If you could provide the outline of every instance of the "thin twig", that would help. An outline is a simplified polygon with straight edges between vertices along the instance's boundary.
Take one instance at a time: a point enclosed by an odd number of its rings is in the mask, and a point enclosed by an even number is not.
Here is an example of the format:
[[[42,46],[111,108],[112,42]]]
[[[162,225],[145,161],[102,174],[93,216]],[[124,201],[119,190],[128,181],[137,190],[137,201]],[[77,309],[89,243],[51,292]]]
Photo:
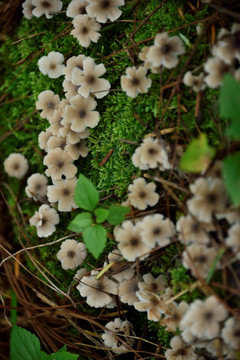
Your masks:
[[[232,11],[222,6],[216,4],[210,3],[208,5],[217,11],[224,14],[228,15],[237,19],[240,20],[240,14],[236,11]]]
[[[126,46],[128,42],[132,39],[133,39],[134,36],[142,27],[158,10],[163,6],[166,1],[167,0],[163,0],[162,3],[161,3],[150,13],[138,27],[134,30],[130,36],[126,41],[123,46]],[[137,6],[138,8],[138,3]]]
[[[174,183],[168,181],[162,178],[160,178],[156,176],[152,176],[146,173],[143,176],[146,178],[148,178],[156,181],[159,182],[164,185],[169,186],[186,193],[189,194],[190,194],[189,190],[186,189]]]
[[[45,32],[41,32],[39,33],[27,36],[26,38],[20,39],[10,44],[10,45],[14,45],[21,42],[34,37],[45,34]]]
[[[137,142],[124,139],[119,139],[119,141],[129,144],[137,146],[139,146],[139,142],[138,144]]]

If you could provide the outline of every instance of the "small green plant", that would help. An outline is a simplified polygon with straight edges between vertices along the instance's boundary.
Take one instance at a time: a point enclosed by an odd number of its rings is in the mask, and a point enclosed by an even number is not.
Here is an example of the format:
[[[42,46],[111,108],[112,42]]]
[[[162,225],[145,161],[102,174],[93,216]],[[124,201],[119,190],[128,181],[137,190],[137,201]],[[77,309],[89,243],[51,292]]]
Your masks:
[[[66,345],[57,352],[49,355],[43,351],[41,351],[39,338],[33,334],[25,329],[14,325],[12,329],[11,335],[10,346],[10,360],[53,360],[77,360],[79,356],[76,354],[72,354],[67,351]]]
[[[107,236],[107,232],[104,226],[101,224],[107,221],[112,225],[116,225],[120,223],[125,219],[125,215],[131,210],[127,207],[114,205],[107,209],[97,206],[99,199],[98,191],[91,181],[81,174],[80,175],[75,190],[74,201],[81,209],[86,210],[77,215],[69,224],[68,229],[77,232],[82,232],[82,235],[87,248],[92,255],[97,259],[105,247]]]
[[[206,170],[211,161],[211,160],[215,154],[215,150],[208,144],[207,136],[204,134],[202,132],[199,138],[195,139],[190,143],[182,157],[180,162],[180,166],[182,170],[195,173],[198,173],[203,171]]]

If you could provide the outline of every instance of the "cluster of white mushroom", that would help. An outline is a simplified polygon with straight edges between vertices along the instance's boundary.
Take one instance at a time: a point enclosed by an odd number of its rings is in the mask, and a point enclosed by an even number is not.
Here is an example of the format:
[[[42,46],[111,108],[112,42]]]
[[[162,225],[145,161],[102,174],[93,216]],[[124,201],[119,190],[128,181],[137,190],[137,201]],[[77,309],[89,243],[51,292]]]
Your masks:
[[[228,317],[228,309],[214,296],[208,296],[205,301],[197,300],[190,305],[183,301],[176,303],[171,287],[166,287],[166,280],[162,274],[155,278],[149,273],[140,276],[136,270],[136,260],[142,261],[148,257],[152,251],[167,246],[178,239],[185,247],[183,254],[183,265],[191,270],[193,276],[199,279],[205,279],[214,260],[221,249],[227,247],[231,254],[231,263],[235,260],[240,258],[240,214],[238,210],[229,207],[228,200],[222,181],[219,175],[219,165],[208,175],[197,179],[190,187],[192,196],[187,202],[188,214],[179,218],[176,224],[176,231],[172,221],[159,214],[149,215],[132,220],[127,220],[115,228],[114,232],[118,247],[109,254],[107,260],[102,266],[109,269],[100,276],[99,271],[94,270],[89,273],[83,268],[77,271],[75,278],[80,295],[85,298],[88,305],[97,308],[116,306],[114,295],[118,296],[121,302],[133,306],[136,310],[146,312],[148,320],[157,321],[169,331],[175,333],[178,328],[181,332],[181,336],[174,336],[170,344],[172,349],[165,352],[166,360],[174,360],[181,352],[182,360],[200,359],[198,353],[203,351],[216,359],[221,354],[227,359],[232,360],[236,358],[236,354],[240,344],[240,327],[236,317]],[[117,318],[106,325],[106,329],[102,337],[104,342],[114,353],[119,354],[129,351],[134,342],[130,335],[132,325]],[[70,269],[75,269],[82,264],[87,254],[85,245],[72,239],[63,242],[57,256],[65,270]],[[52,232],[53,225],[59,222],[59,218],[55,210],[44,204],[31,219],[32,224],[36,225],[40,236],[44,236],[42,231]],[[5,169],[10,176],[15,176],[22,179],[28,169],[27,160],[20,154],[11,154],[4,162]],[[27,191],[34,198],[35,190],[34,184],[41,174],[34,174],[28,180]],[[130,188],[135,195],[141,197],[142,191],[146,191],[146,183],[144,188]],[[222,235],[227,232],[220,225],[224,219],[230,224],[226,236]],[[219,267],[228,266],[228,259],[219,260]],[[152,206],[156,205],[159,199],[158,193],[154,191],[156,198]],[[44,176],[42,184],[46,185],[46,180]],[[149,206],[147,201],[143,209]]]
[[[86,48],[90,45],[91,41],[97,43],[100,37],[99,31],[101,27],[100,23],[106,23],[108,19],[113,22],[120,17],[122,12],[118,7],[124,5],[124,0],[73,0],[69,3],[66,14],[69,17],[73,18],[72,23],[75,29],[70,32],[78,41],[81,46]]]
[[[128,67],[126,70],[126,75],[121,76],[121,86],[128,96],[134,98],[140,93],[146,93],[150,87],[152,83],[150,79],[146,77],[147,72],[150,68],[153,73],[160,73],[161,69],[165,68],[169,69],[174,67],[179,63],[178,55],[184,54],[185,50],[181,39],[177,36],[169,37],[167,33],[163,32],[155,36],[154,45],[150,46],[144,46],[138,57],[144,62],[143,66],[135,67]]]
[[[187,202],[187,215],[180,217],[176,224],[176,230],[173,222],[159,213],[140,217],[133,220],[127,220],[115,228],[114,233],[118,248],[108,255],[107,261],[103,264],[103,268],[111,266],[102,276],[98,277],[99,271],[92,270],[90,274],[83,268],[78,271],[75,277],[80,295],[85,298],[88,305],[96,308],[107,307],[112,307],[116,305],[114,296],[118,296],[122,303],[133,307],[137,310],[146,312],[149,320],[157,321],[169,331],[174,333],[179,328],[181,332],[181,337],[174,337],[171,342],[172,350],[167,350],[166,358],[170,360],[180,351],[184,354],[183,359],[197,359],[197,354],[201,348],[215,358],[217,358],[216,342],[221,344],[221,350],[227,359],[234,359],[239,345],[239,324],[235,317],[228,317],[228,313],[225,308],[216,297],[210,296],[205,301],[197,300],[189,305],[184,302],[177,303],[174,299],[171,287],[166,287],[166,281],[162,275],[155,278],[150,273],[140,276],[135,269],[136,261],[142,261],[147,259],[151,253],[178,240],[186,247],[183,253],[183,265],[191,270],[192,275],[198,279],[206,279],[213,262],[222,248],[227,247],[231,254],[231,260],[240,258],[240,212],[230,207],[224,186],[220,177],[220,164],[207,174],[199,178],[190,186],[192,196]],[[143,177],[135,180],[129,187],[129,204],[140,210],[145,210],[150,206],[156,206],[159,200],[159,196],[154,183],[147,184]],[[65,270],[70,269],[75,269],[80,266],[86,257],[86,247],[72,238],[63,242],[57,256]],[[30,221],[37,226],[40,237],[42,224],[48,232],[59,220],[55,210],[44,204]],[[130,338],[119,339],[116,326],[116,330],[106,331],[103,335],[104,342],[117,354],[129,351]],[[216,268],[228,266],[227,258],[218,261]],[[16,175],[23,174],[26,168],[24,158],[21,169],[17,169]],[[226,233],[226,223],[223,230],[221,223],[224,219],[230,224]],[[34,189],[28,180],[28,190],[33,197]],[[9,161],[17,154],[13,154],[5,162],[9,167]],[[23,156],[17,155],[16,162],[20,163],[18,158]],[[152,185],[148,193],[147,185]],[[159,152],[159,161],[162,156]],[[146,198],[143,200],[143,192]]]
[[[110,84],[107,80],[100,78],[106,71],[103,64],[96,65],[93,59],[84,55],[73,56],[67,60],[66,66],[63,64],[64,58],[61,53],[52,51],[46,56],[41,57],[38,62],[40,71],[51,78],[57,78],[65,74],[65,79],[63,83],[63,88],[65,92],[66,98],[60,100],[59,96],[50,90],[42,91],[39,95],[36,104],[36,109],[41,110],[40,116],[48,120],[50,126],[39,134],[39,147],[47,153],[42,162],[48,167],[44,174],[51,177],[53,184],[48,186],[46,193],[39,193],[37,198],[42,197],[47,195],[48,202],[57,205],[59,211],[70,211],[77,207],[74,201],[74,192],[76,184],[76,179],[77,167],[72,163],[81,156],[86,157],[88,153],[88,149],[86,143],[86,139],[89,135],[89,128],[94,128],[98,123],[100,119],[99,113],[95,110],[97,103],[94,98],[101,98],[107,95],[110,88]],[[35,221],[30,220],[30,224],[35,224]],[[27,195],[32,194],[27,190]],[[49,232],[44,236],[50,236]]]
[[[48,153],[44,158],[44,164],[48,167],[45,173],[52,178],[53,185],[48,185],[46,193],[43,192],[43,180],[46,187],[46,180],[40,179],[40,175],[38,175],[38,184],[34,185],[36,190],[42,183],[42,192],[38,194],[37,198],[47,195],[48,202],[57,204],[58,211],[69,211],[77,207],[74,201],[74,194],[76,183],[76,179],[77,167],[72,163],[80,157],[78,156],[86,157],[88,153],[88,149],[85,140],[89,135],[88,127],[93,128],[98,124],[100,117],[98,112],[94,110],[96,106],[96,102],[92,96],[88,96],[92,89],[86,85],[85,90],[84,97],[78,94],[62,100],[50,90],[46,90],[40,93],[36,105],[37,109],[41,110],[40,116],[49,121],[49,127],[44,131],[39,134],[39,147]],[[65,69],[68,76],[71,70],[77,69],[81,71],[77,66],[73,66],[73,64],[84,67],[83,62],[85,57],[80,55],[79,57],[72,57],[69,65]],[[91,58],[86,58],[85,64],[89,65],[89,63],[96,67]],[[37,196],[27,188],[26,192],[28,196],[32,197]],[[98,77],[94,78],[94,71],[91,76],[98,82]],[[82,78],[86,77],[83,71]]]
[[[36,104],[36,108],[41,111],[40,116],[48,120],[49,126],[46,131],[42,131],[39,135],[39,147],[44,150],[47,154],[44,158],[44,163],[48,168],[44,173],[52,178],[53,185],[48,185],[47,177],[42,174],[36,173],[27,179],[26,195],[34,200],[44,203],[30,220],[30,224],[36,226],[38,237],[48,237],[56,230],[55,225],[60,222],[56,210],[50,208],[48,203],[55,204],[59,211],[67,212],[77,207],[74,201],[74,194],[76,183],[76,179],[77,167],[72,163],[80,157],[78,156],[87,157],[88,151],[85,139],[89,136],[89,132],[88,128],[93,128],[98,124],[100,117],[99,113],[95,109],[97,104],[93,97],[101,98],[107,94],[111,84],[107,80],[99,78],[106,70],[103,64],[95,65],[93,58],[82,55],[70,57],[67,62],[66,67],[62,64],[63,60],[63,55],[52,51],[48,56],[42,57],[39,61],[39,66],[41,71],[52,78],[55,78],[63,74],[67,75],[64,83],[73,81],[76,85],[74,87],[77,91],[71,93],[67,92],[67,98],[60,101],[59,96],[52,91],[46,90],[40,93]],[[4,166],[9,175],[21,178],[24,176],[28,168],[26,159],[20,154],[11,154],[5,161]]]
[[[198,349],[206,347],[204,351],[217,358],[217,352],[215,344],[216,340],[223,345],[225,359],[234,359],[237,348],[240,344],[239,335],[239,324],[235,318],[228,318],[228,314],[225,308],[216,297],[210,296],[204,301],[198,300],[189,305],[183,301],[178,303],[174,299],[171,287],[166,287],[166,281],[162,275],[155,278],[149,273],[141,276],[136,271],[136,263],[145,260],[154,252],[178,240],[186,247],[183,253],[183,266],[191,270],[193,276],[199,279],[206,279],[213,262],[223,247],[227,247],[232,253],[232,259],[240,258],[240,215],[238,211],[231,208],[221,178],[218,164],[208,175],[198,178],[190,187],[192,196],[187,202],[187,215],[180,217],[176,224],[176,230],[173,222],[159,213],[140,217],[133,220],[127,220],[115,227],[114,233],[118,248],[108,255],[108,260],[103,264],[103,268],[107,268],[106,272],[99,277],[99,271],[92,271],[88,273],[86,269],[79,269],[75,277],[80,295],[85,298],[88,305],[96,308],[115,306],[114,296],[118,296],[121,302],[147,313],[148,320],[157,321],[169,331],[175,333],[179,328],[182,336],[174,337],[171,342],[172,350],[168,350],[165,354],[168,360],[175,359],[177,353],[182,352],[182,360],[198,359]],[[153,182],[147,184],[144,178],[138,178],[129,186],[128,205],[140,210],[145,210],[158,204],[159,195]],[[129,351],[128,344],[118,340],[117,328],[116,334],[106,331],[103,338],[107,332],[106,343],[117,354]],[[162,153],[158,152],[158,162],[155,153],[150,151],[148,155],[153,157],[153,161],[148,159],[147,164],[155,163],[157,168],[162,162]],[[216,219],[226,219],[230,224],[227,235],[223,239],[221,223]],[[218,262],[216,270],[220,267],[227,266],[226,259]],[[152,144],[154,148],[161,143],[153,139]]]
[[[183,78],[183,83],[191,88],[196,92],[203,91],[207,84],[210,88],[217,88],[222,84],[223,78],[226,73],[232,73],[236,80],[240,82],[240,68],[239,64],[240,56],[240,24],[234,23],[230,31],[226,29],[221,29],[217,37],[218,41],[212,48],[212,53],[213,57],[208,59],[204,65],[205,75],[203,71],[197,75],[192,75],[196,70],[186,72]],[[178,56],[185,53],[182,41],[178,36],[169,37],[167,33],[160,33],[155,36],[154,45],[150,46],[144,46],[139,54],[139,58],[144,62],[144,66],[134,67],[128,67],[126,70],[126,75],[121,76],[121,86],[128,96],[134,98],[140,93],[146,93],[151,86],[152,80],[146,77],[147,71],[149,69],[154,73],[160,73],[163,68],[171,69],[177,65],[179,61]],[[198,33],[202,32],[202,27],[198,25]]]
[[[157,321],[170,332],[175,333],[179,328],[181,331],[181,336],[174,337],[171,342],[172,350],[167,350],[165,355],[168,360],[174,360],[181,350],[182,360],[195,359],[199,359],[198,355],[198,349],[205,348],[205,351],[216,359],[218,355],[218,345],[219,343],[226,359],[235,359],[238,348],[240,344],[239,333],[240,329],[239,324],[236,319],[232,317],[228,318],[228,312],[215,296],[208,297],[206,301],[196,300],[190,305],[183,301],[179,303],[174,301],[173,293],[171,288],[166,286],[166,280],[162,274],[155,278],[149,273],[145,274],[141,278],[136,274],[135,264],[123,263],[123,257],[118,249],[108,255],[108,260],[104,265],[108,264],[112,265],[107,275],[105,274],[99,278],[95,277],[100,273],[96,271],[91,271],[89,275],[86,269],[79,269],[74,279],[79,283],[77,287],[82,297],[86,297],[87,304],[93,307],[111,307],[115,306],[114,295],[118,295],[121,302],[129,305],[133,305],[136,310],[146,312],[148,320]],[[112,331],[106,330],[102,337],[106,346],[113,349],[111,350],[117,354],[124,353],[130,350],[128,346],[134,342],[131,336],[124,338],[125,332],[122,333],[123,337],[122,341],[118,337],[119,328],[122,323],[118,317],[112,322],[106,324],[106,328]],[[129,329],[133,327],[129,324],[128,334],[129,336]],[[120,326],[113,327],[115,323]]]
[[[92,270],[89,274],[85,268],[78,270],[74,278],[78,283],[77,287],[81,296],[86,298],[86,302],[89,306],[97,308],[104,308],[102,307],[112,308],[116,306],[115,297],[117,295],[122,303],[135,307],[139,311],[147,311],[149,320],[159,320],[159,309],[148,301],[149,297],[152,298],[160,299],[162,307],[164,302],[172,296],[172,290],[165,287],[166,282],[162,274],[155,279],[150,273],[143,275],[142,279],[138,275],[134,264],[123,262],[123,257],[119,249],[117,249],[108,254],[107,260],[102,266],[111,266],[107,273],[100,276],[99,271]],[[130,332],[133,331],[132,325],[127,321],[123,321],[118,318],[106,324],[107,329],[102,336],[105,346],[111,348],[114,353],[119,354],[127,352],[132,349],[128,346],[132,346],[134,342]]]
[[[180,352],[183,360],[205,359],[205,357],[198,355],[201,351],[201,349],[205,349],[205,352],[214,359],[218,359],[222,358],[232,360],[237,359],[237,354],[240,344],[240,325],[238,320],[233,317],[228,317],[228,311],[215,296],[209,296],[205,301],[199,300],[194,301],[188,308],[179,324],[179,328],[181,329],[181,336],[177,336],[173,337],[170,343],[172,349],[166,351],[165,355],[168,360],[176,359]]]
[[[100,23],[106,23],[108,19],[113,22],[121,16],[121,11],[118,6],[124,6],[124,0],[72,0],[68,5],[66,12],[67,17],[73,18],[72,23],[75,29],[70,32],[78,41],[81,46],[87,48],[91,42],[97,43],[101,35],[98,32],[101,27]],[[49,20],[55,14],[61,11],[62,7],[62,2],[58,0],[26,0],[22,5],[23,9],[23,13],[26,18],[30,19],[34,16],[38,17],[45,15]]]
[[[25,0],[22,5],[23,11],[24,16],[28,19],[32,19],[32,17],[40,17],[43,15],[45,15],[47,19],[53,18],[53,14],[54,15],[61,11],[62,7],[62,1],[58,0]]]
[[[204,65],[204,70],[206,74],[202,72],[198,75],[193,75],[194,69],[193,72],[189,71],[184,75],[183,81],[186,86],[192,87],[195,92],[199,92],[205,88],[206,84],[211,88],[218,88],[222,83],[225,74],[229,73],[233,75],[237,81],[240,81],[240,68],[239,64],[240,56],[240,24],[234,23],[230,31],[224,28],[219,31],[217,38],[217,42],[212,48],[212,53],[213,57],[207,59],[206,63]]]
[[[126,75],[121,76],[121,86],[128,96],[134,98],[140,93],[142,94],[147,92],[150,87],[152,83],[151,79],[146,77],[147,72],[149,69],[155,74],[161,72],[162,68],[170,69],[176,66],[179,62],[178,55],[184,54],[184,49],[182,41],[178,36],[169,37],[167,33],[165,32],[156,35],[154,41],[154,45],[150,46],[144,46],[141,51],[139,55],[140,60],[144,61],[144,65],[137,68],[135,66],[126,68]]]
[[[86,157],[88,153],[88,149],[86,143],[86,139],[89,135],[89,128],[94,128],[98,123],[100,119],[100,115],[95,109],[97,104],[93,97],[101,98],[107,94],[111,85],[107,80],[98,78],[106,72],[106,70],[103,64],[96,65],[93,59],[84,55],[74,56],[68,59],[65,66],[63,63],[64,58],[62,54],[58,52],[51,52],[46,56],[40,58],[38,62],[39,68],[42,73],[52,78],[56,78],[64,74],[65,78],[63,85],[66,94],[66,98],[61,100],[53,91],[47,90],[41,92],[36,103],[36,109],[41,110],[40,116],[48,120],[50,126],[39,134],[39,147],[44,150],[47,154],[44,158],[43,164],[48,167],[44,174],[51,177],[53,184],[48,186],[46,195],[49,202],[57,205],[59,211],[69,211],[77,207],[74,201],[74,192],[76,184],[76,179],[77,167],[72,163],[81,156]]]

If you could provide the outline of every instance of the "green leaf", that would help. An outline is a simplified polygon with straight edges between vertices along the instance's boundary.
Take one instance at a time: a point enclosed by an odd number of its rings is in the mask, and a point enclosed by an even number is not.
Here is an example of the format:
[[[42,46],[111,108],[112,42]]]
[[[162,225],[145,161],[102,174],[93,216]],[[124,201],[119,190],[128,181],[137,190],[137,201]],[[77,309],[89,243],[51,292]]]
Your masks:
[[[84,175],[80,174],[79,178],[76,185],[74,198],[75,202],[80,208],[91,211],[95,208],[99,200],[99,196],[96,188],[91,181],[87,179]]]
[[[240,121],[238,122],[236,121],[232,123],[229,127],[226,132],[226,134],[229,138],[236,139],[240,139]]]
[[[240,101],[240,84],[232,75],[228,74],[224,75],[224,79],[220,92],[220,116],[229,118],[233,120],[235,120],[233,119],[239,120]]]
[[[236,205],[240,204],[240,152],[237,153],[233,155],[230,155],[223,160],[223,175],[227,191],[233,204]]]
[[[87,248],[92,255],[97,259],[102,252],[105,247],[106,241],[106,234],[107,232],[105,228],[101,225],[93,225],[95,226],[88,227],[84,229],[83,234],[83,238]]]
[[[240,83],[236,81],[232,75],[226,74],[224,78],[223,84],[220,91],[220,116],[228,118],[232,120],[227,131],[228,137],[240,139]]]
[[[97,208],[94,212],[96,216],[96,219],[97,223],[101,223],[104,222],[107,218],[109,214],[109,210],[101,208]]]
[[[14,325],[12,329],[11,335],[10,346],[10,360],[39,360],[41,359],[40,354],[40,344],[39,340],[35,335],[23,328]]]
[[[123,206],[118,206],[114,205],[109,208],[109,212],[108,221],[113,225],[117,225],[123,221],[125,220],[125,215],[130,212],[130,208]]]
[[[85,227],[90,226],[93,222],[91,214],[87,212],[83,212],[83,213],[77,215],[70,223],[67,228],[69,230],[76,232],[82,232],[82,231]]]
[[[212,147],[208,145],[207,137],[205,134],[201,134],[199,138],[193,140],[187,148],[180,161],[180,168],[185,171],[196,173],[198,173],[206,170],[212,159],[215,153],[215,151]]]

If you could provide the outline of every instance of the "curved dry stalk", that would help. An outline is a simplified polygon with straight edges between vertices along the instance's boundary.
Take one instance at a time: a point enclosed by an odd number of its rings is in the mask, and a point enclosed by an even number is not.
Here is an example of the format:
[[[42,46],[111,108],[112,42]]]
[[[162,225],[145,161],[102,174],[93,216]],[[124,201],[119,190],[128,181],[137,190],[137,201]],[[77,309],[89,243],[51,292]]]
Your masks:
[[[10,253],[9,251],[0,244],[0,248],[5,251],[5,252],[9,254],[9,256],[15,260],[22,268],[35,278],[37,279],[47,286],[53,290],[57,291],[59,293],[67,298],[71,301],[69,296],[66,294],[61,290],[54,284],[53,284],[51,280],[50,281],[42,271],[38,269],[42,274],[43,276],[49,280],[50,285],[46,282],[43,280],[39,278],[35,275],[21,263],[22,262],[18,260],[17,257],[11,254]],[[30,259],[32,260],[30,254]]]
[[[64,240],[69,238],[72,237],[80,235],[80,233],[78,233],[74,235],[71,234],[56,240],[51,242],[37,245],[30,247],[24,248],[5,258],[0,262],[0,268],[3,264],[3,263],[7,261],[13,257],[14,257],[19,254],[23,252],[27,252],[27,251],[35,249],[40,248],[47,246],[53,245]]]

